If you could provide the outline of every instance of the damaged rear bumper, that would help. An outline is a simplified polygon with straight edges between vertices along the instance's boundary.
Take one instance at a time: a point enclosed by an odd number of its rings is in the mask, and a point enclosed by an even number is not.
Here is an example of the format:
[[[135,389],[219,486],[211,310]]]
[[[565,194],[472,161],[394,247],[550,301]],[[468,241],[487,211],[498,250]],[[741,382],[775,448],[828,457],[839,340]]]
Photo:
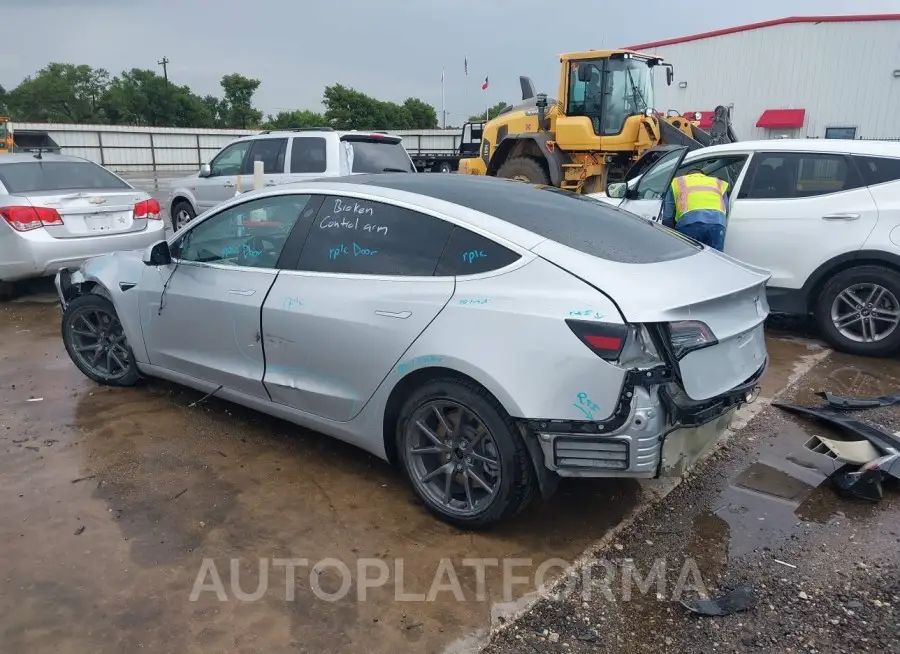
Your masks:
[[[751,378],[720,396],[701,402],[691,401],[680,393],[669,369],[662,367],[648,371],[631,371],[626,380],[616,412],[605,421],[525,420],[523,426],[528,438],[536,439],[539,446],[543,467],[564,477],[618,477],[651,478],[682,475],[710,450],[729,425],[736,409],[755,400],[759,390],[759,382],[767,367],[768,358]]]

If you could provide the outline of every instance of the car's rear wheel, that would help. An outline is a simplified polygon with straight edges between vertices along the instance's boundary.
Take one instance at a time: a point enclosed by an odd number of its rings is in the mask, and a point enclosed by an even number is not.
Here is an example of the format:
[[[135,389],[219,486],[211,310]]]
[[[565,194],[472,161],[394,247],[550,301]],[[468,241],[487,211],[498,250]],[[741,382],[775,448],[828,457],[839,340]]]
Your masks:
[[[196,213],[190,203],[184,200],[179,200],[172,204],[172,215],[171,217],[173,230],[177,231],[196,217]]]
[[[524,442],[510,416],[485,389],[461,379],[447,378],[432,381],[414,392],[404,404],[398,423],[397,438],[398,452],[416,493],[430,511],[446,522],[464,528],[487,528],[514,516],[528,505],[535,494],[537,483],[531,461]]]
[[[853,354],[871,356],[886,356],[900,348],[900,274],[889,268],[878,266],[860,266],[837,273],[825,284],[816,303],[815,312],[816,321],[826,340],[839,350]]]
[[[62,337],[68,354],[77,367],[88,377],[98,383],[115,386],[132,386],[139,381],[140,375],[120,321],[112,304],[107,298],[94,294],[87,294],[75,298],[69,303],[64,313],[62,323]]]
[[[529,156],[519,156],[510,159],[503,164],[498,171],[497,176],[502,178],[513,179],[533,184],[550,185],[550,177],[544,165],[536,158]]]

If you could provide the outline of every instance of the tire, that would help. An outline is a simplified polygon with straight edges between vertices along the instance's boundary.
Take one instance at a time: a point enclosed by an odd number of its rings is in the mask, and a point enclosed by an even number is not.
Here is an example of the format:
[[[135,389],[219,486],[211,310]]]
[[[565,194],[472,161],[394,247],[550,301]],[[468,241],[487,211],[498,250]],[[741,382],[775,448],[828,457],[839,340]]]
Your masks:
[[[177,232],[182,227],[196,217],[196,213],[191,204],[185,200],[178,200],[172,204],[171,215],[171,220],[173,231]]]
[[[510,159],[503,164],[498,171],[497,177],[511,179],[515,179],[533,184],[548,185],[551,183],[550,176],[543,163],[534,157],[528,156],[521,156]]]
[[[868,265],[848,269],[837,273],[826,282],[817,299],[814,312],[815,320],[824,337],[835,349],[855,355],[882,357],[891,354],[900,348],[900,274],[890,268],[874,265]],[[849,290],[856,297],[864,301],[870,299],[870,293],[874,290],[878,295],[874,299],[873,306],[862,306],[855,313],[842,294]],[[878,340],[862,340],[861,328],[864,323],[867,327],[867,334],[871,332],[874,323],[876,333],[880,333]],[[847,317],[844,332],[835,324],[836,316]],[[852,338],[847,332],[856,332],[857,339]],[[897,313],[896,319],[888,316],[888,312]],[[872,309],[877,312],[872,319]]]
[[[452,165],[448,162],[444,161],[437,164],[436,167],[436,172],[444,174],[448,174],[453,172]]]
[[[62,319],[62,338],[69,356],[82,373],[97,383],[112,386],[134,386],[140,379],[140,375],[113,305],[110,299],[91,293],[76,297],[67,306]],[[93,333],[104,334],[104,330],[109,333],[100,340],[94,337]],[[98,354],[99,359],[94,366],[88,358]],[[114,354],[104,357],[103,353],[111,350]],[[102,320],[104,316],[109,319],[107,323]],[[108,367],[109,371],[103,372],[104,366]],[[91,350],[96,341],[97,347]]]
[[[399,457],[415,492],[431,513],[448,524],[467,529],[487,529],[517,515],[531,502],[537,490],[537,481],[531,458],[515,423],[498,402],[486,390],[474,383],[454,378],[441,378],[430,382],[413,392],[403,405],[398,422],[396,440]],[[433,419],[435,426],[427,425],[443,444],[444,451],[417,455],[412,453],[413,448],[437,449],[434,444],[416,424]],[[447,404],[446,422],[458,433],[447,433],[434,413],[436,404]],[[472,419],[462,430],[453,418],[455,406],[469,414]],[[438,498],[438,487],[445,489],[449,479],[451,486],[451,499],[449,503]],[[429,487],[425,478],[437,468],[448,468],[453,472],[434,474],[434,487]],[[489,496],[475,479],[494,488]],[[473,431],[472,422],[480,422],[481,427]],[[470,492],[465,491],[464,481],[469,484]],[[468,505],[462,508],[457,505],[468,501]],[[485,433],[480,439],[474,436]]]

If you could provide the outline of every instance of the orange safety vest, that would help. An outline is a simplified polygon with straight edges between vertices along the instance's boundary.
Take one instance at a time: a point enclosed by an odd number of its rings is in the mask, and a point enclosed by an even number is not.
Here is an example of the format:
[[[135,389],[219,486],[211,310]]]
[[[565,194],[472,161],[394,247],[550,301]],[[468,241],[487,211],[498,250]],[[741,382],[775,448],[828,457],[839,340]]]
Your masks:
[[[678,177],[673,180],[671,186],[675,202],[675,220],[676,224],[687,212],[698,210],[712,210],[726,213],[726,208],[724,196],[730,186],[725,181],[699,173],[695,173]]]

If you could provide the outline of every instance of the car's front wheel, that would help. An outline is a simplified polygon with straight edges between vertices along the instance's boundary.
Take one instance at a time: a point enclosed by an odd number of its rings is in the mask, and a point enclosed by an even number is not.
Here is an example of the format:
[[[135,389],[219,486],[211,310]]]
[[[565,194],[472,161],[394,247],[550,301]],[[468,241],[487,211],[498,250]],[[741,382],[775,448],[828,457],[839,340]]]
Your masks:
[[[62,323],[62,337],[68,354],[77,367],[88,377],[98,383],[115,386],[131,386],[139,382],[140,376],[120,321],[113,305],[108,299],[96,294],[86,294],[75,298],[69,303],[64,313]]]
[[[814,312],[816,321],[826,340],[839,350],[853,354],[869,356],[887,356],[900,348],[900,274],[886,267],[870,265],[851,268],[837,273],[825,285],[819,295]]]
[[[464,528],[487,528],[514,516],[528,505],[535,494],[537,483],[530,456],[513,420],[488,392],[475,384],[459,379],[447,378],[432,381],[414,392],[406,401],[401,412],[396,436],[399,455],[416,493],[430,511],[446,522]]]
[[[171,217],[172,227],[176,232],[196,217],[196,213],[190,203],[184,200],[178,200],[173,204]]]

